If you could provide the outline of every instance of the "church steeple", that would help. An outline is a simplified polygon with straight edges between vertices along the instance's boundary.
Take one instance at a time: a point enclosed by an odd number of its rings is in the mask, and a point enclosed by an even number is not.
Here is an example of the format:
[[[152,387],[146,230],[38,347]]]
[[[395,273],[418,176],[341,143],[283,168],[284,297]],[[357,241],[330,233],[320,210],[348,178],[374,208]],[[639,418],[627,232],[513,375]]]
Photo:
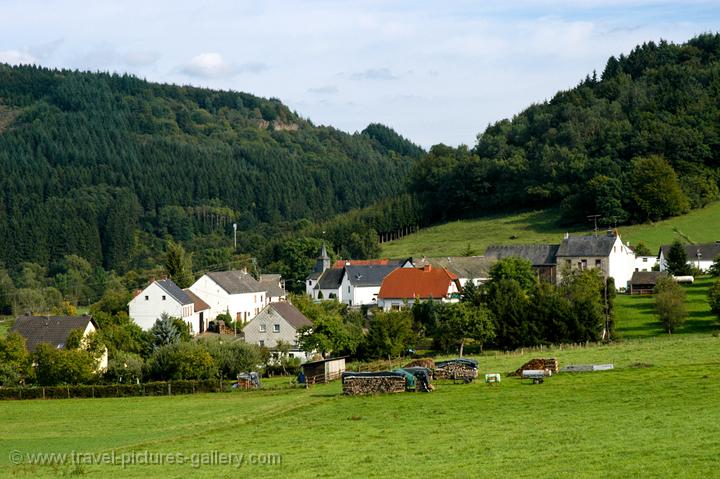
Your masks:
[[[323,272],[330,268],[331,262],[330,258],[328,255],[325,243],[323,243],[320,253],[319,257],[317,259],[314,271],[319,272]]]

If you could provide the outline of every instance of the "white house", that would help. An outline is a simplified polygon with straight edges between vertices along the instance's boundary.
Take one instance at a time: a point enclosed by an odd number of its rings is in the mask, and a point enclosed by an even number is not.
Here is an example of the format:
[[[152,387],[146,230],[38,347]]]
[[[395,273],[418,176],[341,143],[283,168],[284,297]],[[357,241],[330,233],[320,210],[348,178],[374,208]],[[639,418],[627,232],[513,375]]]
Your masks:
[[[651,256],[641,255],[635,257],[635,272],[646,272],[653,271],[654,266],[658,265],[658,256]]]
[[[377,296],[380,290],[381,285],[386,276],[399,267],[396,265],[374,265],[347,265],[343,269],[340,285],[340,295],[342,302],[350,306],[377,305]]]
[[[81,330],[83,340],[90,334],[97,331],[97,325],[91,316],[20,316],[16,318],[11,331],[20,334],[25,340],[26,349],[30,352],[34,352],[38,345],[43,343],[48,344],[57,349],[64,349],[68,338],[73,330]],[[97,371],[104,371],[108,365],[108,350],[104,347],[104,351],[98,361]],[[81,347],[88,345],[81,341]]]
[[[205,317],[206,310],[196,313],[194,300],[188,293],[180,288],[169,278],[157,281],[153,281],[141,291],[137,292],[128,305],[130,319],[140,326],[144,330],[150,330],[156,321],[164,313],[172,317],[178,317],[190,325],[191,332],[196,334],[202,332],[206,328]]]
[[[279,274],[261,274],[259,283],[260,282],[266,293],[266,298],[270,303],[283,301],[287,301],[287,293],[284,287],[284,282]]]
[[[221,272],[211,272],[204,275],[195,282],[189,289],[204,300],[209,305],[208,320],[214,319],[221,313],[229,313],[233,320],[241,322],[251,321],[269,302],[265,287],[248,273],[244,271],[236,270]]]
[[[589,269],[593,268],[601,270],[604,277],[613,277],[617,288],[627,288],[635,268],[635,255],[630,247],[622,243],[620,236],[616,231],[608,231],[606,235],[576,236],[566,235],[559,247],[556,254],[556,259],[558,267],[559,282],[564,271],[578,269]]]
[[[416,300],[430,300],[453,303],[459,301],[461,287],[457,276],[443,268],[434,268],[429,264],[421,268],[399,268],[394,270],[384,279],[378,294],[378,307],[386,311],[403,309],[412,306]]]
[[[290,345],[289,356],[299,358],[304,362],[310,357],[298,347],[298,331],[303,327],[312,326],[312,322],[290,303],[286,301],[277,303],[270,303],[243,328],[244,337],[246,342],[275,350],[280,340]]]
[[[422,267],[429,264],[438,269],[444,268],[457,276],[460,283],[463,287],[469,282],[473,283],[477,286],[486,282],[490,279],[489,270],[498,261],[497,257],[491,256],[468,256],[466,257],[451,257],[423,258],[415,263],[416,267]]]
[[[698,244],[688,244],[684,245],[685,251],[687,258],[687,263],[699,269],[705,273],[713,263],[715,258],[720,255],[720,240],[714,243]],[[672,245],[662,245],[658,255],[658,262],[660,266],[660,271],[667,271],[667,255]]]

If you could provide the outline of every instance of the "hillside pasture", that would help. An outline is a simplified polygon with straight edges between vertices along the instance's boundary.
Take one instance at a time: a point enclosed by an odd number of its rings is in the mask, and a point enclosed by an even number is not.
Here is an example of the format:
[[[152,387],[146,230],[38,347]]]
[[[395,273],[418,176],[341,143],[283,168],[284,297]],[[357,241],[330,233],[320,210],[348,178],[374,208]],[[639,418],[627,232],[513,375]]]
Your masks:
[[[560,212],[556,209],[543,210],[506,215],[489,216],[472,220],[454,221],[424,229],[398,240],[382,244],[382,256],[390,258],[451,256],[464,255],[469,252],[476,255],[482,255],[490,244],[560,243],[565,232],[573,234],[592,234],[592,225],[570,228],[559,225]],[[642,241],[655,253],[662,244],[668,244],[679,238],[683,242],[703,243],[720,240],[720,201],[701,209],[694,210],[688,214],[658,222],[618,227],[623,241],[629,241],[633,245]]]
[[[707,334],[688,334],[627,341],[607,345],[491,354],[479,357],[481,373],[512,371],[532,357],[557,357],[561,364],[614,363],[616,369],[606,372],[555,375],[541,385],[506,376],[500,385],[438,383],[436,392],[362,397],[342,397],[339,382],[313,388],[168,397],[146,397],[115,399],[8,401],[0,404],[0,469],[5,477],[49,477],[78,474],[90,477],[215,477],[231,475],[258,477],[556,477],[712,477],[720,465],[717,451],[720,446],[720,355],[720,338]],[[231,453],[278,454],[282,460],[280,465],[201,465],[195,469],[191,464],[81,465],[68,464],[49,466],[11,463],[11,451],[21,452],[138,453],[191,454],[212,451]]]

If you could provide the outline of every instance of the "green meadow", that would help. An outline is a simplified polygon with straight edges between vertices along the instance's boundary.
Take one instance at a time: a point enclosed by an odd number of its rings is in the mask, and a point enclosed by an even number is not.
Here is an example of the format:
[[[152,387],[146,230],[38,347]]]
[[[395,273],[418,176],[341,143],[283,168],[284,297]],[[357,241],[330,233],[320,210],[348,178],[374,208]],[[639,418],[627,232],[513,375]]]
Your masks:
[[[554,209],[518,213],[513,215],[501,215],[484,217],[479,219],[455,221],[427,228],[398,240],[382,244],[382,256],[395,258],[408,257],[465,255],[469,252],[481,256],[489,245],[494,244],[559,243],[564,233],[579,234],[591,234],[592,226],[589,222],[586,228],[569,228],[558,225],[559,211]],[[702,243],[720,240],[720,201],[701,209],[695,210],[686,215],[658,222],[618,227],[623,241],[630,241],[631,245],[643,241],[655,253],[661,244],[670,244],[676,238],[684,242]]]
[[[339,382],[307,389],[292,389],[180,396],[108,399],[8,401],[0,403],[0,469],[2,477],[246,477],[541,477],[564,478],[591,477],[714,477],[720,464],[720,336],[692,333],[622,341],[609,345],[497,353],[478,357],[481,373],[512,371],[534,356],[557,357],[561,364],[614,363],[613,371],[589,373],[560,373],[540,385],[504,376],[501,385],[437,383],[434,393],[408,393],[362,397],[344,397]],[[28,453],[81,454],[84,462],[49,465],[28,464]],[[121,458],[150,462],[153,454],[187,458],[185,464],[120,464]],[[243,454],[247,461],[241,464],[212,465],[212,454]],[[93,455],[114,454],[117,464],[91,464]],[[257,458],[275,457],[274,464],[259,464]]]

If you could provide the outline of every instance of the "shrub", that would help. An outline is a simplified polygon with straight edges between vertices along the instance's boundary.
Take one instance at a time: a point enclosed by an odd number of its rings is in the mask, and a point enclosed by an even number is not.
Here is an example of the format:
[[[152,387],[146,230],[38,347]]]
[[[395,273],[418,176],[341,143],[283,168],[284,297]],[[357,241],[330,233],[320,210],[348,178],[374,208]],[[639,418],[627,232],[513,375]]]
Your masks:
[[[671,278],[667,277],[658,280],[655,289],[655,308],[660,320],[667,331],[671,333],[684,323],[688,315],[685,303],[685,292],[681,286]]]
[[[143,359],[136,354],[123,352],[116,352],[109,361],[107,369],[103,377],[106,382],[111,383],[121,383],[134,384],[142,380],[142,374],[144,363]]]
[[[207,337],[197,342],[204,347],[213,359],[222,377],[229,378],[235,378],[239,372],[255,370],[262,362],[261,352],[258,346],[235,339],[225,339],[221,337]]]
[[[38,384],[45,386],[53,386],[63,384],[80,384],[93,382],[96,378],[95,374],[96,360],[90,353],[82,349],[72,350],[57,349],[48,344],[41,344],[35,349],[34,358],[36,375]]]
[[[182,342],[158,347],[148,360],[146,368],[149,376],[153,379],[160,380],[205,379],[216,377],[218,373],[218,368],[213,358],[199,342]]]

